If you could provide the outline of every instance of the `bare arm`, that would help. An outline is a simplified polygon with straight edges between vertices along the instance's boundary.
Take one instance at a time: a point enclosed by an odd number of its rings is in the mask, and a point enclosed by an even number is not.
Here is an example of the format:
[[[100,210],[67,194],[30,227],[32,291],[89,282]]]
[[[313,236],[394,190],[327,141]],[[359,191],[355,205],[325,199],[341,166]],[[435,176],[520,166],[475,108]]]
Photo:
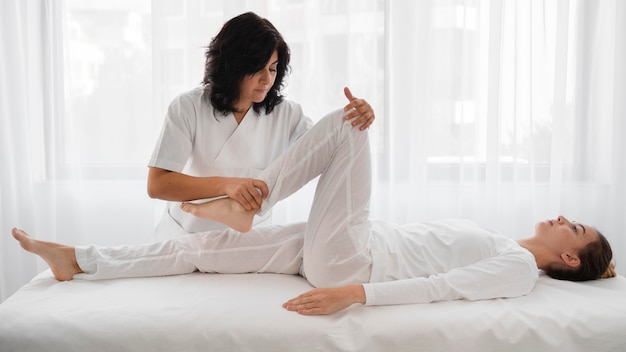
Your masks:
[[[148,195],[153,198],[171,201],[186,201],[223,196],[227,196],[237,201],[247,210],[254,210],[259,208],[263,198],[267,197],[268,191],[266,184],[262,181],[249,178],[215,177],[195,177],[176,172],[154,167],[150,167],[148,177]]]
[[[366,300],[364,290],[362,285],[352,285],[336,288],[317,288],[300,295],[284,303],[283,307],[291,311],[296,311],[300,314],[307,315],[311,315],[330,314],[346,308],[355,303],[360,303],[364,304]]]

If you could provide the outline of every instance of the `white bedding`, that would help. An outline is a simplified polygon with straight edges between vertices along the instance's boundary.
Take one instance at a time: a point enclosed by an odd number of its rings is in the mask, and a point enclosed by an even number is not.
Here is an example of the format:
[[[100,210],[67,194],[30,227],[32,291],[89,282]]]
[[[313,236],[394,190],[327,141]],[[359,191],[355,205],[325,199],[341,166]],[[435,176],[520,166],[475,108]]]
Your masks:
[[[526,297],[473,302],[457,301],[418,305],[367,307],[356,305],[330,316],[301,316],[280,307],[284,301],[310,289],[310,285],[299,276],[264,274],[221,275],[196,273],[188,275],[154,278],[59,282],[47,271],[39,275],[0,305],[0,351],[295,351],[552,351],[564,349],[570,351],[626,351],[626,278],[621,277],[584,283],[558,281],[542,276],[533,292]]]

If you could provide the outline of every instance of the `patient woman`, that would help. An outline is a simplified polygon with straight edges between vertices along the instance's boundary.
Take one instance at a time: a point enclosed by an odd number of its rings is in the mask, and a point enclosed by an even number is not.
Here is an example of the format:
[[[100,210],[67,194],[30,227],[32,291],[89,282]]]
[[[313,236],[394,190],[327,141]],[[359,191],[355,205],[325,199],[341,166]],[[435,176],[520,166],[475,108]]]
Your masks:
[[[255,212],[244,210],[239,202],[225,198],[202,204],[183,204],[184,211],[224,223],[234,229],[205,232],[153,244],[112,247],[84,246],[73,247],[32,239],[23,230],[13,229],[13,235],[25,250],[35,253],[45,260],[58,280],[84,279],[89,280],[130,277],[173,275],[198,271],[214,273],[267,273],[300,274],[316,288],[284,303],[284,308],[304,314],[330,314],[356,303],[367,305],[408,304],[460,299],[473,300],[523,296],[533,289],[541,269],[554,278],[578,281],[614,276],[611,248],[605,237],[591,226],[569,221],[563,216],[538,223],[531,237],[515,241],[464,220],[447,220],[401,225],[369,220],[368,208],[371,188],[370,153],[367,133],[355,129],[342,118],[344,111],[335,111],[325,117],[260,174],[260,178],[265,184],[269,193],[258,212],[266,212],[278,201],[290,195],[316,176],[321,175],[304,234],[294,234],[287,226],[251,227]]]

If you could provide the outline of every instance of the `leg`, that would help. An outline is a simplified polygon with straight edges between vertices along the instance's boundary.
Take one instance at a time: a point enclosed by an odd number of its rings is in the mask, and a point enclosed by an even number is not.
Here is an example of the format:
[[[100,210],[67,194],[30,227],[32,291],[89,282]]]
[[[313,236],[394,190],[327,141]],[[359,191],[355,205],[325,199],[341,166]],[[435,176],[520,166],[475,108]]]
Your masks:
[[[371,173],[369,143],[367,133],[354,128],[343,120],[343,112],[339,110],[327,115],[258,176],[267,184],[270,191],[268,198],[264,201],[259,213],[263,214],[277,202],[289,196],[311,180],[321,174],[305,234],[304,255],[304,271],[307,278],[314,286],[337,286],[352,283],[369,281],[371,262],[368,246],[369,236],[369,203],[371,188]],[[227,208],[235,201],[225,198],[219,203],[215,200],[213,210],[203,204],[204,215],[232,226],[233,219],[245,219],[248,215],[234,208]],[[227,209],[218,213],[217,208]],[[193,209],[200,215],[200,209]]]
[[[367,133],[352,128],[349,124],[338,132],[342,140],[336,147],[319,179],[305,234],[304,257],[304,272],[311,283],[317,287],[334,287],[366,282],[370,280],[372,259],[369,249],[370,230],[369,213],[369,205],[371,194],[371,156]]]
[[[72,247],[32,239],[22,230],[13,230],[13,235],[26,250],[41,256],[49,265],[57,279],[63,281],[74,278],[92,280],[131,277],[159,276],[184,274],[196,271],[220,273],[239,273],[260,272],[290,274],[299,274],[301,270],[304,222],[290,225],[262,227],[254,230],[253,236],[243,235],[232,230],[214,231],[185,236],[177,239],[149,244],[108,247],[84,246]]]
[[[369,281],[371,270],[371,257],[369,249],[370,224],[368,219],[371,188],[371,167],[369,142],[367,133],[352,127],[349,122],[344,121],[342,111],[337,111],[327,115],[302,137],[284,154],[267,168],[259,177],[269,186],[270,194],[263,204],[261,212],[288,196],[315,177],[321,174],[305,231],[303,267],[305,276],[314,286],[321,287],[341,286]]]
[[[369,249],[370,224],[368,219],[371,188],[371,167],[369,143],[367,133],[352,127],[349,122],[344,122],[342,110],[327,115],[293,145],[288,151],[275,161],[259,176],[267,185],[270,191],[268,198],[263,202],[261,212],[291,194],[315,177],[321,174],[305,232],[303,265],[305,277],[315,286],[320,287],[340,286],[369,281],[371,272],[371,257]]]
[[[370,185],[369,146],[366,132],[360,131],[344,121],[342,110],[337,110],[328,114],[284,153],[262,172],[259,178],[266,182],[271,192],[257,213],[264,215],[274,204],[292,194],[327,169],[331,163],[337,164],[341,162],[342,164],[333,168],[333,175],[338,176],[347,165],[356,163],[352,158],[356,156],[356,151],[346,148],[359,149],[368,160],[360,163],[358,179],[363,181],[357,192],[362,192],[367,187],[366,193],[361,193],[369,203]],[[180,207],[185,211],[197,216],[206,218],[223,223],[242,232],[252,227],[253,213],[247,211],[235,201],[229,198],[223,198],[200,204],[184,203]],[[333,157],[340,148],[344,150],[341,160],[332,161]],[[353,144],[358,140],[358,145]],[[369,214],[364,214],[365,219]]]
[[[25,250],[40,256],[48,264],[57,280],[62,281],[71,280],[74,275],[82,272],[76,260],[73,247],[61,245],[56,243],[41,241],[31,238],[27,233],[21,230],[15,228],[11,231],[13,236]]]
[[[186,274],[196,271],[211,273],[244,273],[261,272],[285,274],[300,274],[301,265],[304,223],[298,223],[286,226],[271,226],[256,228],[249,234],[242,234],[231,229],[212,231],[187,235],[176,239],[144,245],[136,245],[116,247],[97,247],[93,246],[76,248],[76,257],[85,274],[78,274],[76,278],[93,280],[126,277],[160,276]]]

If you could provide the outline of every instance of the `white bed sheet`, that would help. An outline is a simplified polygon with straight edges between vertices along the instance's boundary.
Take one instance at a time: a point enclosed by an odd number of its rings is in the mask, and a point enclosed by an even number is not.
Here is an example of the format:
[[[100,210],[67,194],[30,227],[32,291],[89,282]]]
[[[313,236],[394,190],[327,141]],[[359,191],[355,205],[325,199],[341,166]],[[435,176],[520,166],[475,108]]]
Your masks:
[[[331,316],[302,316],[285,310],[280,306],[286,300],[310,289],[310,285],[299,276],[260,274],[223,275],[195,273],[188,275],[154,278],[59,282],[47,271],[39,275],[0,305],[0,351],[291,351],[551,351],[563,349],[570,351],[626,351],[626,279],[622,277],[585,283],[559,281],[541,276],[533,293],[523,297],[473,302],[457,301],[415,305],[368,307],[357,305]]]

